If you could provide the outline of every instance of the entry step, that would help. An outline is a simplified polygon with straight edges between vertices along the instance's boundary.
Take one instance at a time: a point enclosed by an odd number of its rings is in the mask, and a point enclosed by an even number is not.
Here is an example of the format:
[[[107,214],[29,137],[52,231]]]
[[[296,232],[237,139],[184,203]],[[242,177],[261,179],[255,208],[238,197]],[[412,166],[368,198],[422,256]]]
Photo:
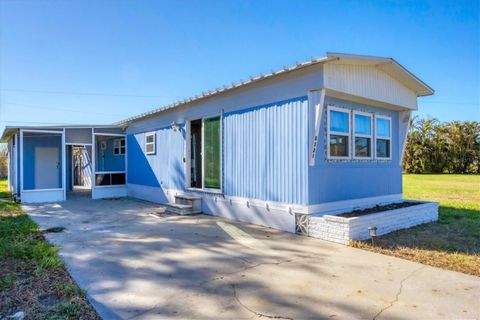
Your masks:
[[[175,195],[175,198],[189,200],[193,201],[194,200],[201,200],[201,197],[188,195]]]
[[[201,213],[201,210],[195,210],[193,206],[188,204],[172,203],[168,203],[170,204],[165,204],[166,210],[168,212],[181,215],[187,215],[192,214]]]
[[[176,195],[175,196],[175,204],[186,205],[187,205],[191,206],[193,214],[194,213],[201,213],[202,211],[202,198],[197,196],[185,195],[178,194]]]

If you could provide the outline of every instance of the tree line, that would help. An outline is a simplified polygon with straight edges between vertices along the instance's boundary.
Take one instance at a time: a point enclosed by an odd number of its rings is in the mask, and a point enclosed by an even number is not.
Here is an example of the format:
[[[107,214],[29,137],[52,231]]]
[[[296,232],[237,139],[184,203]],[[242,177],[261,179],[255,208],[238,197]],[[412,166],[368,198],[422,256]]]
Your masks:
[[[407,139],[403,161],[403,168],[406,173],[447,173],[464,174],[471,173],[480,174],[480,122],[474,121],[455,121],[442,123],[436,119],[427,119],[413,118]]]

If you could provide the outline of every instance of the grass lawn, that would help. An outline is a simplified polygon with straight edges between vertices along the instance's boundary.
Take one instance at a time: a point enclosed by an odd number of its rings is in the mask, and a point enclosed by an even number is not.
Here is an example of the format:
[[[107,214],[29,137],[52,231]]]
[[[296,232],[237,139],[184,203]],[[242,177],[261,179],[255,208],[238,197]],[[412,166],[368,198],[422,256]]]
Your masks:
[[[86,299],[85,294],[76,284],[65,269],[63,262],[57,255],[58,248],[49,244],[38,227],[21,209],[19,205],[9,200],[0,200],[0,320],[21,311],[25,312],[25,319],[100,319]],[[0,181],[0,197],[8,196],[5,181]]]
[[[375,247],[368,241],[354,241],[353,246],[403,258],[438,267],[480,276],[480,175],[403,175],[404,199],[428,200],[440,202],[439,217],[439,222],[426,224],[398,231],[379,237]]]

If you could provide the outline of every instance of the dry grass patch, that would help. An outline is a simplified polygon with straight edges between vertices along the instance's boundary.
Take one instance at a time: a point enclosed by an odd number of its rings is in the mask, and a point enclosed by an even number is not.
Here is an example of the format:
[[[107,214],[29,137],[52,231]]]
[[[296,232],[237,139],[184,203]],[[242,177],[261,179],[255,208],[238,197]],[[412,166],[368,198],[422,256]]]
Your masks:
[[[351,246],[415,261],[433,266],[473,275],[480,276],[480,176],[476,175],[404,175],[404,198],[409,199],[435,201],[440,201],[439,218],[438,222],[426,224],[407,229],[401,230],[377,238],[375,248],[370,241],[354,241]]]

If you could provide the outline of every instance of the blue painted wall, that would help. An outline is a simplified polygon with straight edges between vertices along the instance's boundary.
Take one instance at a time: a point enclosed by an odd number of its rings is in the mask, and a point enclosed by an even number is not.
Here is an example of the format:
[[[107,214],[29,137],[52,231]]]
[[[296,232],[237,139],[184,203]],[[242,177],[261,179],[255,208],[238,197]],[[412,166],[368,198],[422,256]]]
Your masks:
[[[60,164],[59,169],[57,189],[62,187],[62,171],[61,165],[62,161],[61,143],[62,141],[60,136],[24,136],[23,147],[24,152],[23,157],[23,168],[24,172],[23,176],[24,180],[24,189],[27,190],[35,189],[35,148],[40,147],[54,147],[58,148],[58,161]]]
[[[119,138],[112,138],[107,140],[107,146],[106,150],[101,151],[101,142],[97,140],[96,147],[96,171],[125,171],[125,155],[114,155],[113,150],[113,140],[117,139]]]
[[[306,96],[252,108],[224,114],[224,191],[226,195],[281,202],[303,204],[307,204],[308,172],[308,101]]]
[[[175,131],[169,126],[148,132],[155,132],[156,136],[156,153],[152,155],[146,155],[144,142],[145,140],[145,132],[134,134],[129,134],[127,138],[128,156],[128,174],[127,179],[129,183],[155,187],[160,187],[170,189],[184,189],[185,185],[184,161],[183,163],[185,140],[185,129],[182,125],[179,131]]]
[[[327,138],[327,129],[326,125],[327,113],[327,108],[324,109],[323,119],[320,130],[320,141],[317,153],[315,166],[309,168],[309,204],[317,204],[327,202],[379,196],[393,194],[397,194],[402,192],[402,169],[399,163],[398,112],[373,107],[365,105],[332,98],[326,97],[325,103],[354,110],[380,114],[392,117],[392,159],[387,161],[373,160],[327,160],[326,148]]]
[[[185,176],[183,160],[185,144],[184,130],[173,134],[170,125],[173,121],[179,123],[208,116],[223,114],[223,190],[225,195],[299,204],[311,204],[401,193],[401,168],[399,164],[398,143],[398,112],[391,111],[335,99],[327,97],[326,102],[359,110],[381,113],[392,117],[392,161],[358,161],[334,162],[326,161],[326,116],[323,117],[319,147],[315,167],[308,166],[308,156],[314,124],[314,104],[309,106],[306,97],[310,90],[321,88],[323,84],[322,67],[290,74],[255,85],[242,88],[213,98],[203,99],[189,105],[165,111],[160,114],[134,122],[127,127],[128,139],[128,183],[159,188],[171,188],[183,190],[185,186]],[[144,154],[144,132],[157,131],[157,155]]]
[[[225,195],[284,202],[307,204],[308,186],[307,182],[308,174],[308,104],[307,96],[223,114],[223,183]],[[180,131],[175,132],[170,126],[155,130],[156,136],[156,155],[146,155],[144,148],[145,133],[128,134],[128,183],[181,190],[185,188],[184,150],[185,146],[185,129],[183,125]]]

